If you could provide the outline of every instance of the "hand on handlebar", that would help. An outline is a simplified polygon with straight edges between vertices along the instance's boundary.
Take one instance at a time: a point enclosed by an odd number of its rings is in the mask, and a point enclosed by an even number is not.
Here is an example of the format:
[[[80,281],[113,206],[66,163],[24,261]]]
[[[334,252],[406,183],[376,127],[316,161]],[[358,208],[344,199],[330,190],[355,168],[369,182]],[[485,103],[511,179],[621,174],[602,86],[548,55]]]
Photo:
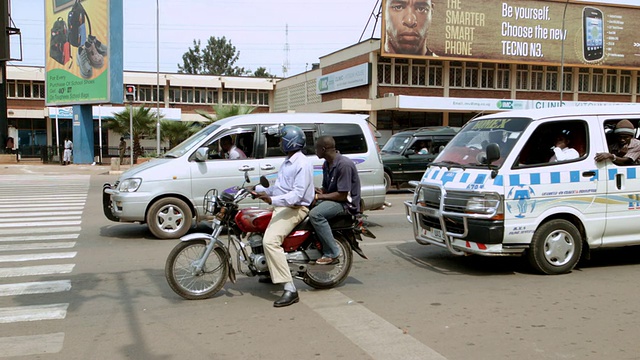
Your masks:
[[[270,205],[272,204],[272,202],[271,197],[264,192],[259,192],[261,193],[257,193],[257,198],[265,202]]]

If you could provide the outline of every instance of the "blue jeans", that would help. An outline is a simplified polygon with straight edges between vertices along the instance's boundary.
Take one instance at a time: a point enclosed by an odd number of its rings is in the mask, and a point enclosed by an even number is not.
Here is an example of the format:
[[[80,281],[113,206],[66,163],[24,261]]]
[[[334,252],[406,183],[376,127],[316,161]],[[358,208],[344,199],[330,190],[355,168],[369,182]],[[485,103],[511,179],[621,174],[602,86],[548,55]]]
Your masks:
[[[319,201],[309,212],[309,219],[315,230],[316,234],[322,245],[323,255],[326,257],[337,258],[340,254],[340,250],[333,236],[328,220],[337,216],[347,213],[342,204],[337,202],[324,200],[325,201]]]

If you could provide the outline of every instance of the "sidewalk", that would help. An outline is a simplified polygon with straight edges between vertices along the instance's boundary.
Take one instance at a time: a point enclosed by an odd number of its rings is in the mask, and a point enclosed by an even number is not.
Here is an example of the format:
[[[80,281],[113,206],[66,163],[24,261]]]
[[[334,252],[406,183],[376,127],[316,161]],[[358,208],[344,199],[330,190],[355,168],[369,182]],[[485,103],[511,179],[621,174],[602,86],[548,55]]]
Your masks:
[[[129,169],[130,165],[122,165],[120,171],[112,171],[110,165],[73,164],[63,166],[59,164],[43,164],[39,162],[23,162],[16,164],[0,164],[0,176],[5,175],[28,174],[53,175],[68,174],[106,175],[119,175]]]

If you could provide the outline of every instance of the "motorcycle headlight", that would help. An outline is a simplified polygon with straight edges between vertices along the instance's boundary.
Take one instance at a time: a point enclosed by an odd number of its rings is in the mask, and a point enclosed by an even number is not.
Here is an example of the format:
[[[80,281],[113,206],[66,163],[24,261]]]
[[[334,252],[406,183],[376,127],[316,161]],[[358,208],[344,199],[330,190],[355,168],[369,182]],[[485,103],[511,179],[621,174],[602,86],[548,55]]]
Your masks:
[[[133,192],[137,191],[141,184],[142,180],[143,179],[137,178],[130,178],[122,181],[119,186],[118,190],[121,192]]]
[[[482,196],[474,196],[469,198],[466,205],[465,212],[469,213],[485,215],[496,214],[501,214],[501,203],[500,196],[495,194],[486,194]]]

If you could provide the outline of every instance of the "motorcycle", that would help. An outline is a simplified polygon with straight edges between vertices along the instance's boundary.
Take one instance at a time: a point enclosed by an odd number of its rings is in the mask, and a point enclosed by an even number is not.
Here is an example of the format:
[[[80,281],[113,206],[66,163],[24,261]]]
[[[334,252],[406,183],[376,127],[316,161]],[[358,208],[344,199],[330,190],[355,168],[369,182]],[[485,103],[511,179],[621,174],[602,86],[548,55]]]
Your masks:
[[[249,196],[256,196],[254,192],[245,187],[250,181],[248,174],[253,168],[244,167],[239,170],[245,172],[243,185],[220,193],[215,189],[209,190],[204,198],[205,211],[212,216],[212,233],[194,233],[183,236],[168,256],[165,267],[165,276],[172,290],[182,297],[189,300],[205,299],[213,296],[225,285],[227,278],[236,283],[236,268],[233,263],[231,249],[235,250],[235,261],[238,271],[249,277],[259,275],[268,276],[269,272],[263,248],[263,237],[273,213],[273,209],[249,208],[240,209],[239,203]],[[368,259],[358,245],[358,241],[362,241],[362,235],[372,238],[376,237],[365,227],[362,216],[343,215],[330,220],[333,235],[341,251],[337,263],[330,265],[316,265],[315,261],[322,257],[321,243],[317,238],[308,217],[295,227],[282,243],[292,276],[317,289],[328,289],[339,285],[347,278],[352,266],[352,250],[363,258]],[[260,177],[260,183],[267,188],[270,182],[264,177]],[[222,232],[226,232],[226,244]]]

